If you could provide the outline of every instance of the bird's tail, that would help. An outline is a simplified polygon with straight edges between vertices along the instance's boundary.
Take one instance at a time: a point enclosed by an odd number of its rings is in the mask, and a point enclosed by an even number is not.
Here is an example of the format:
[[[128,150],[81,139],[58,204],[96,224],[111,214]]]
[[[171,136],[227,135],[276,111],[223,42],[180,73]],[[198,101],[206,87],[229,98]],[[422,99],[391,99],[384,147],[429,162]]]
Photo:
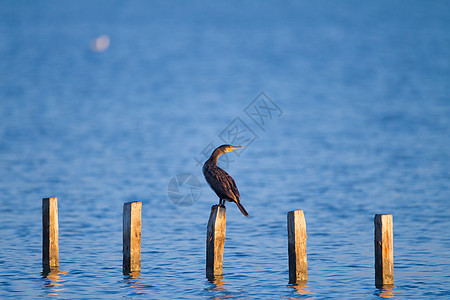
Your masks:
[[[240,203],[239,201],[236,201],[236,203],[238,207],[242,214],[246,217],[250,216],[249,215],[245,209]]]

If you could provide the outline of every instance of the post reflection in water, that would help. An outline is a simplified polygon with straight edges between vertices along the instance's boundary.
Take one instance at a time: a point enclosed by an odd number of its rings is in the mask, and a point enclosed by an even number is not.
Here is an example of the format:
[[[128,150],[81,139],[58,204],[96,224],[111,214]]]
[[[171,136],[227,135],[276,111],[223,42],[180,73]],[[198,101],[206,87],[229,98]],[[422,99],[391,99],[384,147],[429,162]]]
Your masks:
[[[135,271],[131,272],[123,272],[124,278],[123,276],[123,280],[127,287],[129,287],[131,291],[137,295],[138,294],[142,295],[143,294],[148,293],[149,289],[153,288],[154,286],[145,281],[149,278],[143,277],[140,271]]]
[[[45,279],[44,286],[44,287],[49,289],[50,292],[49,295],[56,296],[58,295],[58,292],[64,290],[62,282],[60,278],[62,274],[63,276],[68,272],[64,272],[60,271],[58,266],[51,267],[47,266],[43,266],[43,270],[41,274],[42,278]]]
[[[130,286],[134,287],[138,287],[141,280],[142,280],[142,276],[139,271],[136,271],[132,272],[124,272],[124,279]]]
[[[290,286],[295,290],[293,291],[295,294],[302,295],[311,295],[315,294],[313,293],[307,289],[307,281],[300,281],[295,284],[291,284],[288,286]],[[312,296],[304,299],[313,299],[316,297]]]
[[[380,287],[376,290],[375,295],[376,295],[383,298],[391,298],[393,297],[395,292],[399,292],[394,290],[396,287],[393,285],[385,285]]]
[[[219,291],[226,291],[224,284],[225,282],[223,281],[224,277],[223,275],[218,275],[220,276],[209,276],[207,277],[208,281],[212,284],[212,288],[211,288],[206,289],[210,292]]]

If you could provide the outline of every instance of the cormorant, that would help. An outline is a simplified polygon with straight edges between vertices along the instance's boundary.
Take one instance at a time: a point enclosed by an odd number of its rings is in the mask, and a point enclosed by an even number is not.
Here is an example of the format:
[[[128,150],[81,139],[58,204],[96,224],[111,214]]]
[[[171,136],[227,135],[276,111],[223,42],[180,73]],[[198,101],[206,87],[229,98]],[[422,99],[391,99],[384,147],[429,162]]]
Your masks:
[[[204,163],[203,168],[203,173],[207,182],[217,195],[219,198],[219,205],[223,205],[225,201],[235,202],[240,210],[244,216],[249,217],[247,212],[240,202],[240,195],[235,182],[233,178],[229,174],[219,167],[217,165],[218,157],[223,154],[227,153],[239,148],[242,148],[242,146],[222,145],[215,149],[209,159]]]

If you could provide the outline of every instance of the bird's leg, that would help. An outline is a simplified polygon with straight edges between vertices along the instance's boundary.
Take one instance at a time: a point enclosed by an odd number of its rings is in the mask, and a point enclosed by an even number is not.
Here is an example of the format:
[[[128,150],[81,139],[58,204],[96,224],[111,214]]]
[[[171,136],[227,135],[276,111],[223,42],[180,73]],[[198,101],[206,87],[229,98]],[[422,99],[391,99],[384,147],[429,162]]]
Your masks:
[[[219,206],[222,206],[223,204],[222,205],[223,199],[219,199]]]

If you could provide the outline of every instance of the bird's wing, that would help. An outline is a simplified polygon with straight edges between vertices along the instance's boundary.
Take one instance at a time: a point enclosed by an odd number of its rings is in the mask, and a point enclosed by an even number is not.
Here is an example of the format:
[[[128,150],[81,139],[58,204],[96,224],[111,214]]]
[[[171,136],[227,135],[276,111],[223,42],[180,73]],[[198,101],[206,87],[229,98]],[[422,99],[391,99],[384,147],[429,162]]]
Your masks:
[[[225,195],[231,199],[239,201],[240,195],[235,182],[233,178],[229,174],[223,170],[217,167],[209,171],[210,179],[206,178],[208,182],[215,191],[219,194]]]

